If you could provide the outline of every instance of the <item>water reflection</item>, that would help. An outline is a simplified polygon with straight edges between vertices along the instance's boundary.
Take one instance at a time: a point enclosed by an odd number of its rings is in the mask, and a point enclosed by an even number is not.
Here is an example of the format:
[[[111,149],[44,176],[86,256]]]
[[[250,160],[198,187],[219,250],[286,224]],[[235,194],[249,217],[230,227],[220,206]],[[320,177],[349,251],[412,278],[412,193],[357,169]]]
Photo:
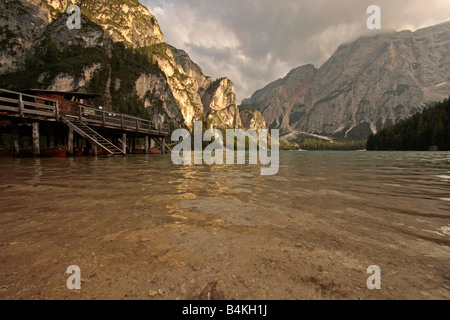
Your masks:
[[[132,198],[137,205],[152,206],[155,201],[163,202],[170,215],[180,211],[180,202],[188,200],[211,199],[222,199],[231,206],[235,205],[234,211],[238,212],[242,210],[242,203],[257,206],[268,206],[275,205],[295,210],[310,206],[348,206],[361,207],[363,198],[365,207],[377,207],[382,198],[386,207],[415,211],[423,209],[425,214],[430,213],[448,215],[450,182],[449,161],[449,153],[394,153],[342,152],[281,152],[280,173],[274,176],[260,176],[260,166],[242,165],[221,165],[217,166],[199,165],[173,165],[169,156],[135,156],[123,158],[86,157],[63,159],[0,159],[0,182],[2,186],[16,184],[61,186],[65,188],[55,192],[55,197],[65,197],[69,193],[77,193],[80,188],[98,198],[115,199],[119,208],[121,198]]]

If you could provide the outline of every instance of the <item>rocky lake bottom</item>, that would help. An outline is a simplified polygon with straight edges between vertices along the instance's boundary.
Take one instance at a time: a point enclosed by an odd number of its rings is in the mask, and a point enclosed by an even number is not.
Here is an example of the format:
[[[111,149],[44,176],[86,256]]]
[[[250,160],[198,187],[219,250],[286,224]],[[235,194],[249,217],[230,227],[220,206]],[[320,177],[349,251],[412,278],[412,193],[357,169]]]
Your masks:
[[[281,152],[279,175],[262,177],[259,166],[174,166],[169,156],[133,156],[122,158],[25,159],[0,159],[0,299],[287,299],[450,299],[450,153],[390,152]],[[75,264],[81,268],[81,290],[68,290],[66,268]],[[381,270],[381,290],[369,290],[366,285],[368,266],[377,265]]]

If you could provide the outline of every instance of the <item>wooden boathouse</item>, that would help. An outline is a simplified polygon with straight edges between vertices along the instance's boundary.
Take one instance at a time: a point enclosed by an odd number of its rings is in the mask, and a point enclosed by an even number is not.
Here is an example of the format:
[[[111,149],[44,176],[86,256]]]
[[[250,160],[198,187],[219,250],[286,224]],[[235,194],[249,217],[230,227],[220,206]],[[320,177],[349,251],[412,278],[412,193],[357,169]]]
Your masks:
[[[95,94],[40,90],[30,90],[30,94],[0,89],[0,134],[11,135],[9,150],[1,150],[2,155],[21,156],[54,156],[95,155],[120,156],[131,154],[165,153],[168,149],[165,143],[165,139],[170,133],[170,127],[166,124],[159,123],[111,111],[105,110],[101,107],[92,107],[85,102],[100,95]],[[136,148],[138,139],[141,141],[141,149]]]

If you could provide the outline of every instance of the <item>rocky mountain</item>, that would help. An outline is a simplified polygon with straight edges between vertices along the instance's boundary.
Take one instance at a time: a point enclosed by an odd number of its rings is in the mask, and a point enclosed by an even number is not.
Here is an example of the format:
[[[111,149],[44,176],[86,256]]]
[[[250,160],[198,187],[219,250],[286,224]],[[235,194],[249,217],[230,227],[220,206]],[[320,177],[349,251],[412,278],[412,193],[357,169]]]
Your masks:
[[[208,88],[209,88],[213,81],[212,77],[205,76],[201,67],[191,60],[188,54],[183,50],[178,49],[172,46],[170,46],[173,55],[178,64],[182,67],[185,73],[190,77],[196,80],[199,93],[202,97]]]
[[[243,101],[242,105],[252,106],[261,111],[269,125],[287,131],[295,131],[353,138],[366,138],[370,133],[378,131],[399,120],[407,117],[428,106],[449,96],[450,88],[450,22],[442,24],[413,32],[407,31],[383,34],[370,37],[362,37],[354,42],[340,46],[328,61],[318,69],[310,65],[297,68],[291,71],[285,78],[278,80],[259,90],[250,98]]]
[[[242,124],[244,130],[252,129],[253,130],[257,130],[266,129],[267,127],[266,123],[264,118],[260,112],[253,108],[245,108],[240,111],[240,116]]]
[[[218,84],[204,74],[200,67],[191,60],[187,53],[165,43],[163,34],[155,17],[136,0],[88,0],[84,1],[68,0],[5,0],[0,3],[0,87],[18,90],[35,88],[65,91],[93,92],[102,94],[94,103],[109,109],[169,123],[173,128],[184,127],[191,129],[194,121],[200,120],[224,129],[242,127],[232,82],[225,78]],[[82,16],[82,28],[70,30],[66,24],[69,16],[65,11],[70,4],[80,5]]]
[[[236,129],[242,127],[239,110],[237,106],[237,99],[234,90],[234,85],[227,77],[214,81],[204,93],[202,99],[203,104],[205,108],[204,111],[207,116],[207,121],[208,127],[219,128],[232,128]]]

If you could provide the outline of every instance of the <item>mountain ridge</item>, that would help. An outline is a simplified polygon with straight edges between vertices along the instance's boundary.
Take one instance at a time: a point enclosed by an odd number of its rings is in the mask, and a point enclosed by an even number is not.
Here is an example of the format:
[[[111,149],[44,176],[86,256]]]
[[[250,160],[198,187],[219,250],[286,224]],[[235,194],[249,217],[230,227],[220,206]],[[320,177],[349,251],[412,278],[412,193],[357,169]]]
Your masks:
[[[149,118],[153,120],[169,123],[173,129],[181,127],[192,129],[194,121],[210,122],[225,129],[229,127],[241,127],[238,108],[231,110],[228,101],[220,98],[224,91],[234,94],[234,84],[228,79],[218,90],[211,92],[211,100],[217,101],[214,114],[209,113],[210,106],[203,103],[203,96],[213,83],[212,79],[204,74],[200,67],[194,63],[186,52],[175,48],[166,43],[158,22],[148,9],[136,0],[88,0],[81,2],[74,0],[5,0],[0,6],[0,87],[18,90],[35,88],[65,91],[95,92],[102,95],[96,102],[104,108]],[[66,13],[67,7],[73,4],[81,4],[82,26],[80,30],[69,30],[65,24],[70,15]]]
[[[287,132],[295,130],[331,136],[357,138],[365,139],[370,133],[374,133],[399,120],[407,117],[429,105],[446,98],[450,90],[450,59],[448,53],[450,49],[450,21],[412,32],[406,31],[378,34],[374,36],[363,36],[353,42],[342,44],[326,62],[319,68],[308,65],[295,68],[285,78],[279,79],[254,93],[251,98],[245,99],[241,104],[255,107],[262,112],[268,124]],[[300,85],[294,81],[289,81],[292,77],[292,72],[308,66],[316,70],[316,74],[309,77],[310,82]],[[297,85],[304,90],[294,90]],[[285,92],[292,92],[287,98]]]

